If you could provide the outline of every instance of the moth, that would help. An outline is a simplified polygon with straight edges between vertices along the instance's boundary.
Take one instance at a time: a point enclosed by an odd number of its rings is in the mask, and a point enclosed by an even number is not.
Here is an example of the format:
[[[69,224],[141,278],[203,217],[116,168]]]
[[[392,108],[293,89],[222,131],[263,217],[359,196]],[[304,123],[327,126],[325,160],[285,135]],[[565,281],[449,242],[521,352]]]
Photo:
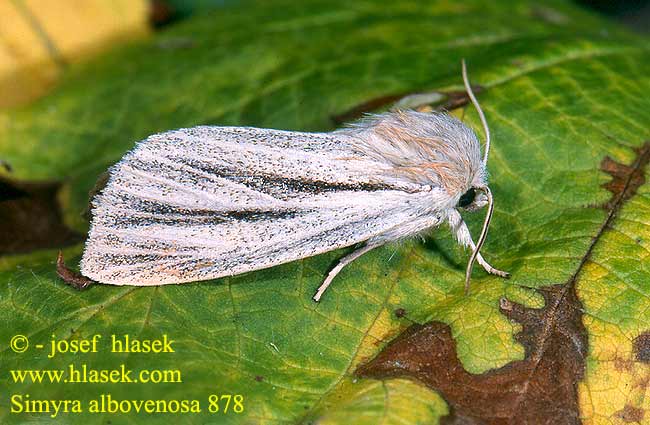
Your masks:
[[[198,126],[155,134],[142,141],[110,169],[107,184],[92,200],[92,222],[79,269],[85,278],[105,284],[146,286],[183,283],[217,278],[265,268],[346,247],[357,246],[331,269],[312,299],[318,301],[340,271],[360,256],[382,245],[421,234],[446,222],[459,243],[473,251],[466,267],[465,286],[467,291],[475,260],[489,273],[507,278],[508,273],[493,268],[480,254],[494,209],[493,196],[488,186],[486,166],[490,147],[490,134],[486,119],[472,91],[463,60],[462,75],[467,94],[477,110],[485,132],[485,148],[482,157],[479,139],[469,127],[447,113],[428,113],[405,110],[372,115],[342,129],[327,133],[314,133],[243,127]],[[459,211],[473,211],[488,206],[479,240],[475,244]]]

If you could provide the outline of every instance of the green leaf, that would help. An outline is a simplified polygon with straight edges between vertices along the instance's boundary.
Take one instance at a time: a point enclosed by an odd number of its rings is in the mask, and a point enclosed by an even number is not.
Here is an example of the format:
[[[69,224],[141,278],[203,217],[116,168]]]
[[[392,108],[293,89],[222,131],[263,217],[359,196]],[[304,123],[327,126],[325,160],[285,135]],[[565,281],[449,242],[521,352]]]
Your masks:
[[[444,226],[424,242],[410,241],[372,251],[344,270],[318,305],[310,301],[314,291],[343,250],[260,271],[211,282],[150,288],[97,286],[78,293],[56,277],[53,249],[0,257],[0,365],[0,423],[47,423],[54,413],[12,413],[11,396],[29,394],[30,399],[81,399],[84,413],[58,413],[55,420],[64,423],[317,423],[392,424],[463,420],[490,423],[506,418],[579,417],[587,423],[643,419],[650,402],[644,395],[650,371],[650,266],[650,188],[647,182],[650,117],[650,52],[647,41],[563,2],[394,2],[276,2],[230,5],[211,15],[195,16],[143,42],[113,52],[96,61],[73,67],[55,93],[26,108],[0,113],[0,157],[13,165],[12,180],[64,182],[58,194],[66,224],[83,234],[88,224],[81,216],[96,178],[143,137],[168,129],[202,124],[247,125],[284,129],[326,131],[336,128],[332,118],[395,94],[461,91],[460,60],[465,58],[494,136],[488,171],[497,208],[483,253],[495,266],[513,273],[508,281],[475,270],[471,296],[463,293],[464,267],[469,254],[457,247]],[[182,383],[15,383],[9,370],[66,368],[72,362],[76,367],[181,370]],[[199,399],[203,413],[88,413],[87,402],[104,394],[117,399]],[[109,353],[111,334],[146,339],[167,337],[173,341],[174,354]],[[47,356],[50,338],[79,341],[102,335],[99,352]],[[243,394],[244,413],[208,412],[210,394]],[[25,353],[13,353],[8,342],[17,334],[27,335],[31,344]],[[479,118],[471,106],[453,110],[478,132]],[[370,367],[393,355],[421,368],[407,371],[402,365],[383,363],[381,373]],[[71,265],[81,256],[81,243],[65,250]],[[481,214],[466,215],[476,237],[482,218]],[[445,354],[444,361],[426,363],[433,352]],[[535,400],[538,389],[555,388]]]

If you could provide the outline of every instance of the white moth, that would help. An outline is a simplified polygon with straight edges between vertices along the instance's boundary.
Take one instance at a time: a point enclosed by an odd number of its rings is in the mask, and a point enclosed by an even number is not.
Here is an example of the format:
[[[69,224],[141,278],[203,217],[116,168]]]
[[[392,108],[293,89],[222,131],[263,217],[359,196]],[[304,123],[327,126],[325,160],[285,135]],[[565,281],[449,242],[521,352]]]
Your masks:
[[[206,280],[248,272],[359,244],[356,250],[346,256],[330,271],[313,298],[317,302],[342,268],[370,250],[390,242],[414,236],[447,222],[459,243],[473,250],[466,272],[466,289],[475,259],[489,273],[507,277],[507,273],[495,269],[484,260],[479,251],[484,242],[493,209],[492,195],[486,181],[490,137],[485,118],[472,92],[463,62],[462,72],[467,93],[479,114],[486,133],[485,153],[481,159],[480,144],[474,132],[457,119],[444,113],[423,113],[407,110],[370,116],[349,127],[329,133],[312,133],[241,127],[201,126],[155,134],[140,142],[111,169],[106,187],[92,200],[92,223],[80,266],[83,275],[98,282],[117,285],[159,285]],[[458,209],[473,211],[488,205],[488,209],[479,241],[475,244]]]

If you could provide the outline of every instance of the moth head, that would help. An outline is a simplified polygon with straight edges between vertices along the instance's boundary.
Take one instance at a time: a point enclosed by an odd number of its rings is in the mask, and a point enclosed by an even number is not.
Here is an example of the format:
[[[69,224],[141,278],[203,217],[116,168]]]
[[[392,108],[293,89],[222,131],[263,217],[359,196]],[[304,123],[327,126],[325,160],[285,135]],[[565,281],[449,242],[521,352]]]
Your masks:
[[[483,187],[476,186],[472,186],[465,192],[461,195],[456,205],[456,208],[471,212],[476,211],[484,207],[488,204],[488,198]]]
[[[469,283],[473,265],[485,241],[492,216],[494,208],[493,198],[490,190],[487,184],[482,184],[473,184],[464,194],[460,196],[457,207],[472,211],[481,208],[486,205],[488,206],[481,232],[475,248],[468,262],[466,272],[465,289],[467,294],[469,287]],[[482,166],[483,177],[486,173],[490,145],[490,133],[488,125],[483,112],[471,88],[467,75],[466,65],[464,60],[462,60],[462,74],[464,83],[468,96],[478,113],[482,123],[486,138]]]

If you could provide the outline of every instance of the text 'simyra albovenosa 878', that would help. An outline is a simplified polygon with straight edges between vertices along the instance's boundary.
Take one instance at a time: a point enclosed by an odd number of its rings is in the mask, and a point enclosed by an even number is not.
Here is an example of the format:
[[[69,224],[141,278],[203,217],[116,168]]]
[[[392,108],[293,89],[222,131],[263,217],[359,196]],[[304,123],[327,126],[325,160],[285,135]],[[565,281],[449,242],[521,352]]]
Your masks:
[[[489,127],[468,82],[463,61],[463,76],[467,93],[479,113],[486,135],[484,155],[474,132],[457,119],[445,113],[427,113],[405,110],[369,116],[343,129],[328,133],[312,133],[241,127],[202,126],[154,134],[138,144],[109,170],[108,184],[92,199],[92,222],[81,263],[81,274],[97,282],[119,285],[158,285],[206,280],[261,269],[345,247],[359,245],[330,271],[313,297],[317,302],[341,269],[365,253],[384,244],[417,235],[446,222],[461,245],[472,248],[465,279],[468,288],[473,262],[477,261],[487,272],[504,277],[508,274],[490,266],[478,252],[484,243],[493,209],[492,195],[488,186],[486,167],[490,144]],[[458,210],[474,211],[488,205],[481,235],[475,243]]]

